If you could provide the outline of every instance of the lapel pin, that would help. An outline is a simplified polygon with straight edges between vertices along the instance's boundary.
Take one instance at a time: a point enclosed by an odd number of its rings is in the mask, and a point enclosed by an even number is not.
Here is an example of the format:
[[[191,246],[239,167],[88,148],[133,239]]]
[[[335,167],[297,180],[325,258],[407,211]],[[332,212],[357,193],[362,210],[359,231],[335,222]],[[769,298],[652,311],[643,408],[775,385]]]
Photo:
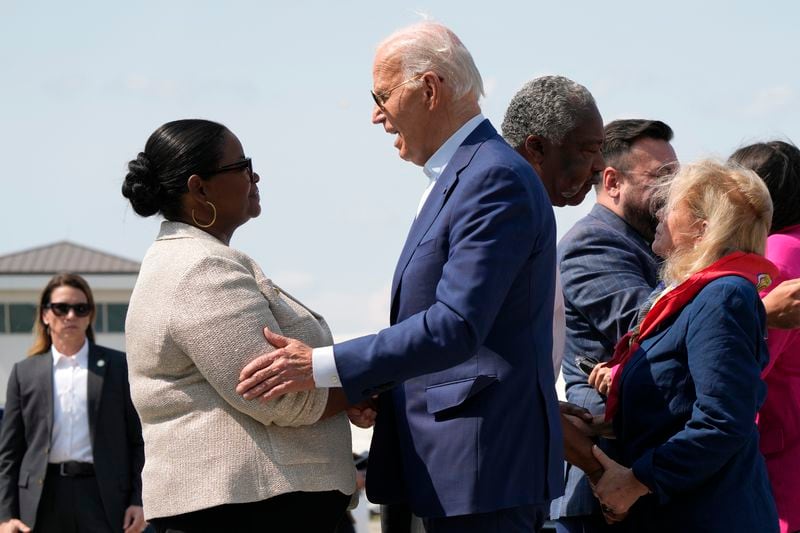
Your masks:
[[[104,367],[105,365],[105,361],[103,359],[99,359],[97,362],[97,366],[100,367]]]

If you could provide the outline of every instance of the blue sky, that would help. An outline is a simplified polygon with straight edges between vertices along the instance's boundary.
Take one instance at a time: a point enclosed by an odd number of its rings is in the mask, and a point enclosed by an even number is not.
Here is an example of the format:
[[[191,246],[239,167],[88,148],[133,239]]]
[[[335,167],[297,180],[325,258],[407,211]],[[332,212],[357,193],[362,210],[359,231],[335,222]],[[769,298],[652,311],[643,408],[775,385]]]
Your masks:
[[[542,74],[563,74],[587,86],[594,95],[605,120],[636,117],[663,119],[675,129],[675,149],[683,162],[707,155],[724,157],[743,143],[777,137],[800,142],[800,49],[800,4],[793,2],[534,2],[528,1],[383,3],[346,1],[277,3],[236,1],[44,2],[0,0],[0,152],[5,200],[1,214],[0,254],[66,239],[139,260],[156,234],[159,221],[136,216],[119,193],[127,162],[141,150],[149,134],[163,122],[198,116],[222,122],[238,135],[261,177],[263,215],[239,229],[231,244],[254,257],[271,278],[325,316],[339,338],[386,326],[390,277],[426,180],[420,169],[397,158],[390,136],[370,123],[371,60],[375,45],[393,30],[417,21],[421,12],[452,27],[473,54],[487,87],[483,113],[499,127],[507,102],[525,81]],[[560,235],[591,207],[591,196],[582,207],[556,209]]]

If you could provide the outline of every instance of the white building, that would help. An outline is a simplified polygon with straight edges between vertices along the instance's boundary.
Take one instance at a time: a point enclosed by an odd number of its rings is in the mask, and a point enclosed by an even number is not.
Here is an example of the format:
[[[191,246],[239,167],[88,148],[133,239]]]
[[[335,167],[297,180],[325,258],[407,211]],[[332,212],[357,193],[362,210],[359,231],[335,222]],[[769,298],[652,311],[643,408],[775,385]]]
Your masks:
[[[73,243],[65,241],[0,256],[0,405],[5,404],[6,384],[13,364],[24,358],[33,341],[32,331],[39,295],[51,276],[61,272],[72,272],[83,276],[91,287],[97,307],[97,317],[94,325],[98,344],[124,350],[124,325],[129,299],[136,281],[140,266],[138,262],[106,253]]]

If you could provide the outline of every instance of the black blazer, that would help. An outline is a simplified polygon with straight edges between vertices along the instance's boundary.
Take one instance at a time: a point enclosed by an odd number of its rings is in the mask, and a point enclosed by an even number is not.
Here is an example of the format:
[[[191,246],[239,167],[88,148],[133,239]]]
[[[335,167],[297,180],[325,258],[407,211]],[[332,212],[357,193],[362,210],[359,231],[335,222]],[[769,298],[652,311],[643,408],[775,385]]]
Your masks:
[[[144,462],[144,449],[140,421],[131,401],[128,380],[127,366],[124,353],[90,343],[88,361],[87,394],[89,423],[96,477],[104,509],[110,525],[115,529],[122,527],[125,509],[131,505],[141,505],[141,472]],[[9,378],[5,410],[0,437],[0,522],[17,517],[33,529],[47,468],[53,421],[53,359],[50,351],[40,355],[29,357],[15,364]]]

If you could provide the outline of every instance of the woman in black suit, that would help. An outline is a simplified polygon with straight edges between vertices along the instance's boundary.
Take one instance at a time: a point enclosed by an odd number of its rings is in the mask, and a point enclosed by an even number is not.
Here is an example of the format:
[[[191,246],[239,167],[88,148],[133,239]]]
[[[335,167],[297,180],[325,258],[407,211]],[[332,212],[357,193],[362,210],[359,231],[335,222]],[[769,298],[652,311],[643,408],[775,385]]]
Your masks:
[[[92,327],[95,311],[92,293],[85,280],[76,274],[59,274],[51,279],[41,294],[35,329],[35,341],[26,359],[15,364],[10,376],[0,439],[0,533],[33,530],[51,533],[72,532],[109,532],[140,533],[146,525],[141,505],[141,471],[144,459],[140,422],[131,402],[124,354],[95,344]]]

